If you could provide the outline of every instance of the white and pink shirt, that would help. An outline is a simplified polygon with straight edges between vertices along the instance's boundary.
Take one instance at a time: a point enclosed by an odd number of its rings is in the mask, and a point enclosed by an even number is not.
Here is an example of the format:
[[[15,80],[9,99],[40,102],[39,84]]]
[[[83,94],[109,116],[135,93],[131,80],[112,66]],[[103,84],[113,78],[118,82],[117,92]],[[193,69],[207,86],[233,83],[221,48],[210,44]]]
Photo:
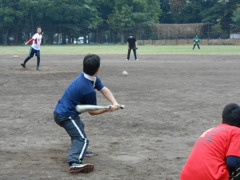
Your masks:
[[[40,46],[42,39],[42,34],[36,33],[28,42],[28,43],[33,42],[31,47],[35,49],[36,50],[40,50]]]

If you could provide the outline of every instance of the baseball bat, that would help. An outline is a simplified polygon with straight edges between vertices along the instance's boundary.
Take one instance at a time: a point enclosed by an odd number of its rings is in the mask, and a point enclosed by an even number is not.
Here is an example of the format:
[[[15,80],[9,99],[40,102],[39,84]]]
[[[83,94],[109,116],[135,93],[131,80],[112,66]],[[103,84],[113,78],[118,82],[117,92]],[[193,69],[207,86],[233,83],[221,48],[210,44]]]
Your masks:
[[[77,112],[81,113],[93,111],[105,109],[109,109],[112,107],[108,106],[104,106],[90,105],[77,105],[76,108]],[[121,104],[120,109],[124,109],[125,107],[126,106],[122,105]]]

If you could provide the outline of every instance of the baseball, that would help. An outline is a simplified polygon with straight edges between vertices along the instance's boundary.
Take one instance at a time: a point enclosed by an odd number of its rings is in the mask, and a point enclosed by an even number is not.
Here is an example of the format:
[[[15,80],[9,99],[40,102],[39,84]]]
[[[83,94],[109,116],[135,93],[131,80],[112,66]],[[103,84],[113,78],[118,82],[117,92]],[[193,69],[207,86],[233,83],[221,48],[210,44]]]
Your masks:
[[[128,72],[127,71],[123,71],[122,74],[123,76],[127,76],[128,74]]]

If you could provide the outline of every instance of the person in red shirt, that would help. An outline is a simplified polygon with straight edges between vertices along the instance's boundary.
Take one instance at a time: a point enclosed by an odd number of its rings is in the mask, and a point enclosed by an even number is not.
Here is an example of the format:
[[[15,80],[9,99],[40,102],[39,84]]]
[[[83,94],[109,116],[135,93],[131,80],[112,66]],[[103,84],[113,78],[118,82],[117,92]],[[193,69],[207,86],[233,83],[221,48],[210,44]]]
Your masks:
[[[240,179],[240,161],[240,105],[232,103],[227,105],[224,109],[222,115],[222,124],[221,124],[206,131],[199,137],[195,143],[189,156],[181,172],[180,176],[180,180],[229,180],[230,178],[234,180]]]

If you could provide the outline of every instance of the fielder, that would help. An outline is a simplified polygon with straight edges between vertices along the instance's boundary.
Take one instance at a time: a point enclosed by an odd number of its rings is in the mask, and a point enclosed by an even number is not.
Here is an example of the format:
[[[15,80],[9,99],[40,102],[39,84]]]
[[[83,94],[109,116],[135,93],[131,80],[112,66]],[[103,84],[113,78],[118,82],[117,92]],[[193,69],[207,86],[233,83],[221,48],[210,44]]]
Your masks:
[[[194,43],[193,50],[195,49],[195,46],[198,46],[198,49],[200,49],[200,38],[199,40],[198,35],[196,35],[196,36],[193,40]]]
[[[137,41],[133,36],[131,33],[129,37],[127,40],[128,52],[126,61],[129,61],[130,57],[131,50],[133,50],[134,54],[135,60],[138,61],[137,50],[138,47],[136,46],[138,46]]]
[[[24,44],[26,45],[30,43],[31,42],[33,42],[31,46],[30,51],[28,56],[21,65],[24,68],[26,68],[26,64],[28,61],[29,60],[34,56],[34,53],[37,57],[37,65],[36,70],[40,71],[40,47],[42,39],[42,30],[39,26],[37,29],[37,33],[27,42]]]
[[[101,92],[106,99],[111,103],[110,109],[98,110],[89,112],[89,114],[94,115],[98,115],[107,112],[118,110],[120,106],[109,89],[102,84],[101,80],[97,76],[99,72],[100,64],[100,57],[93,54],[89,54],[84,58],[83,63],[83,72],[76,77],[72,82],[66,89],[61,98],[58,102],[55,109],[54,114],[54,119],[57,124],[65,129],[71,138],[72,143],[71,147],[68,152],[68,162],[70,166],[69,171],[71,173],[83,173],[92,171],[94,168],[94,164],[83,164],[84,157],[93,154],[90,152],[86,151],[89,143],[84,130],[84,123],[82,122],[76,109],[75,110],[76,105],[87,104],[92,105],[96,105],[97,103],[96,93],[94,89],[96,89]]]
[[[240,180],[240,116],[240,106],[236,104],[228,104],[224,109],[222,115],[222,124],[221,124],[206,131],[200,136],[193,147],[189,157],[184,166],[180,175],[180,180],[230,180]]]

